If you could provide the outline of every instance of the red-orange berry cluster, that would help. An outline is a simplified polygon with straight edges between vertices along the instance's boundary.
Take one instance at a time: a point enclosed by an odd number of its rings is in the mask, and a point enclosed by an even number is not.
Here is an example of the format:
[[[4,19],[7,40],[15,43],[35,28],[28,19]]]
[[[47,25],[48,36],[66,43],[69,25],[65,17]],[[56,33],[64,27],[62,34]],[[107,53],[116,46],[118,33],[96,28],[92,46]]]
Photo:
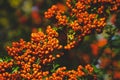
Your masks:
[[[66,0],[66,4],[68,8],[72,8],[71,1],[73,0]]]
[[[0,73],[3,72],[7,71],[5,70],[13,66],[13,62],[11,61],[9,62],[0,62]]]
[[[54,17],[56,18],[58,25],[64,25],[65,26],[66,25],[68,21],[66,15],[63,15],[64,11],[56,6],[57,5],[53,5],[50,9],[47,9],[49,10],[44,13],[46,19],[47,17],[48,19]]]
[[[71,42],[65,46],[64,45],[64,49],[71,50],[69,49],[74,48],[77,42],[75,41],[73,41]]]
[[[66,5],[68,8],[66,12],[59,9],[56,9],[56,13],[54,13],[54,16],[49,17],[45,17],[48,18],[55,17],[55,18],[57,22],[54,24],[58,24],[57,27],[65,26],[67,28],[67,32],[66,33],[68,33],[68,31],[72,29],[75,33],[73,40],[70,41],[74,41],[78,42],[82,40],[85,36],[93,33],[96,32],[100,33],[106,24],[106,19],[109,17],[107,16],[110,12],[114,11],[118,10],[118,9],[120,6],[120,1],[118,0],[75,0],[77,1],[71,0],[66,0]],[[52,14],[52,10],[53,6],[46,12],[45,11],[45,15],[45,16],[49,16],[49,14],[46,14],[47,13],[51,12]],[[70,49],[74,47],[69,48],[69,43],[71,42],[67,41],[67,44],[64,48],[66,49]],[[66,15],[66,13],[68,14],[69,12],[69,15]],[[65,47],[67,46],[67,48]],[[76,41],[77,40],[79,41]]]
[[[50,27],[52,26],[48,26],[46,30],[46,34],[42,32],[34,33],[31,34],[31,41],[29,42],[27,42],[22,39],[18,42],[14,42],[12,43],[12,47],[7,47],[8,54],[13,58],[12,62],[6,63],[8,62],[1,62],[0,67],[0,72],[2,72],[1,76],[6,79],[6,78],[11,79],[11,77],[13,74],[11,74],[9,73],[11,76],[9,77],[7,76],[6,75],[7,73],[5,73],[5,77],[4,75],[3,77],[5,71],[6,71],[7,68],[11,68],[10,69],[15,66],[17,66],[19,68],[17,72],[14,74],[19,75],[20,78],[23,78],[28,80],[32,79],[34,80],[38,79],[42,79],[43,77],[48,75],[49,73],[49,71],[44,70],[44,66],[48,64],[48,63],[52,63],[55,59],[60,57],[62,55],[60,51],[58,53],[58,51],[56,52],[55,50],[60,50],[62,47],[62,45],[60,45],[58,39],[57,40],[58,34],[55,30],[54,30]]]
[[[66,15],[62,15],[61,12],[59,12],[56,14],[56,18],[58,21],[58,25],[63,25],[63,26],[67,25],[68,21]]]
[[[93,67],[92,66],[88,64],[88,65],[85,66],[85,69],[89,72],[87,73],[92,73],[93,71]]]
[[[0,79],[3,80],[22,80],[20,79],[35,80],[37,79],[42,80],[44,78],[46,80],[56,80],[61,79],[59,80],[64,80],[64,77],[68,77],[69,80],[74,79],[72,80],[77,80],[77,77],[79,77],[87,75],[93,72],[93,68],[89,65],[85,66],[85,69],[88,70],[89,73],[87,74],[82,70],[83,68],[82,66],[78,66],[77,70],[76,71],[74,70],[67,71],[66,67],[62,67],[58,68],[55,72],[51,74],[50,71],[51,70],[45,69],[45,66],[49,66],[50,65],[46,65],[50,63],[57,58],[59,58],[62,54],[55,53],[52,51],[57,50],[58,50],[62,48],[61,44],[60,46],[58,39],[57,41],[58,33],[49,26],[48,26],[45,34],[41,32],[36,33],[32,33],[31,38],[31,42],[27,42],[22,39],[18,42],[14,42],[12,43],[12,47],[7,47],[8,54],[13,58],[8,62],[0,62]],[[12,67],[18,68],[17,69],[12,71]],[[70,42],[71,45],[75,44],[74,40],[71,44]]]
[[[50,9],[49,8],[47,12],[45,12],[45,18],[49,18],[53,17],[57,10],[58,10],[57,6],[53,5]]]
[[[78,66],[77,70],[69,70],[67,71],[66,67],[64,67],[58,68],[54,73],[53,72],[51,76],[46,78],[46,80],[65,80],[63,79],[72,80],[78,80],[78,77],[84,76],[88,76],[87,75],[92,73],[93,71],[92,67],[88,64],[89,65],[84,66],[87,67],[86,70],[91,71],[91,72],[86,75],[87,74],[83,71],[84,67],[80,65]]]
[[[14,61],[12,60],[8,61],[10,62],[0,62],[0,80],[15,80],[20,79],[19,74],[16,72],[12,73],[13,70],[12,69],[14,65]]]

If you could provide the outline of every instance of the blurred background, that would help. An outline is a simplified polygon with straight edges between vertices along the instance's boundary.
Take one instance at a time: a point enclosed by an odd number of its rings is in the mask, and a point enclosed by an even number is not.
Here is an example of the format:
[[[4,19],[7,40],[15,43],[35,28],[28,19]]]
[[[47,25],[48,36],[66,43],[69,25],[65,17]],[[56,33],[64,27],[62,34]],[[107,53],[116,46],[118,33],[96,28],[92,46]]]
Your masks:
[[[42,29],[43,31],[47,28],[45,27],[51,23],[52,22],[44,18],[44,12],[54,4],[60,7],[61,8],[65,8],[64,3],[65,5],[65,0],[0,0],[0,57],[4,57],[7,56],[7,53],[5,49],[7,45],[8,46],[12,44],[11,43],[14,41],[19,41],[20,38],[22,38],[27,41],[31,40],[30,39],[30,34],[33,32],[37,32]],[[116,28],[116,26],[113,22],[113,24],[109,23],[110,22],[108,19],[108,26],[104,29],[102,34],[97,35],[97,34],[90,35],[85,37],[82,43],[76,48],[70,51],[68,51],[69,55],[70,56],[64,57],[63,56],[64,61],[60,61],[62,65],[64,65],[68,67],[70,69],[72,69],[76,67],[80,64],[84,65],[90,63],[94,62],[94,60],[97,56],[97,62],[94,63],[98,68],[103,69],[103,72],[98,72],[100,76],[100,77],[105,75],[104,80],[120,80],[120,35],[119,31],[115,32],[114,32],[114,28]],[[112,32],[114,33],[112,36],[112,41],[110,45],[107,45],[109,36],[111,36],[112,35],[105,33],[108,32]],[[112,76],[107,75],[110,73],[111,74],[112,72],[114,79],[110,79],[108,78]],[[119,24],[120,22],[120,16],[119,19],[116,19],[117,24]],[[114,20],[115,18],[111,16]],[[100,80],[103,80],[103,76],[102,79]],[[101,53],[101,55],[98,54]]]

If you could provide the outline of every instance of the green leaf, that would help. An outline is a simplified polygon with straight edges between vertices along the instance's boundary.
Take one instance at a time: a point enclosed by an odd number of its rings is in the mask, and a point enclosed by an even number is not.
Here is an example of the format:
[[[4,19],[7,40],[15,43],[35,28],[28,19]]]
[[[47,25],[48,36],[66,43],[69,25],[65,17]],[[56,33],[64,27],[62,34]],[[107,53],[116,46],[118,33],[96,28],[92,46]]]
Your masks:
[[[61,65],[57,64],[53,64],[53,69],[51,71],[52,73],[56,71],[55,70]]]
[[[6,57],[2,60],[8,62],[9,61],[13,58],[10,57]]]
[[[35,63],[38,64],[40,63],[40,59],[39,57]]]
[[[98,73],[102,70],[98,69],[95,65],[92,65],[94,69],[95,74],[96,73]]]
[[[17,70],[18,72],[19,67],[17,66],[12,68],[12,73],[16,72]]]
[[[0,58],[0,62],[3,62],[3,60],[4,59]]]

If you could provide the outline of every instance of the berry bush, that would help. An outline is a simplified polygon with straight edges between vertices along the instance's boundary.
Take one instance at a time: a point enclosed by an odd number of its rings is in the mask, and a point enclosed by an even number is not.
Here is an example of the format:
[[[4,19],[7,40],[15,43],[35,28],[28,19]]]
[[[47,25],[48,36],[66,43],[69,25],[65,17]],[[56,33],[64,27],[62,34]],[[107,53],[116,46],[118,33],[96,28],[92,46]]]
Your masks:
[[[1,46],[6,46],[6,52],[4,51],[4,47],[1,47],[2,51],[0,55],[1,56],[0,61],[0,80],[120,80],[120,61],[119,56],[120,50],[119,42],[120,44],[120,31],[119,33],[120,25],[120,0],[61,0],[55,1],[53,0],[49,1],[39,0],[31,1],[33,0],[27,1],[21,0],[1,0],[0,6],[3,10],[0,10],[1,14],[6,17],[1,17],[0,21],[2,27],[1,28],[5,34],[6,35],[1,36]],[[4,6],[8,4],[10,14],[7,14],[8,7]],[[18,41],[19,37],[23,38]],[[4,32],[6,29],[8,33]],[[6,15],[9,15],[8,19]],[[14,16],[16,18],[11,18]],[[12,19],[14,21],[9,21]],[[5,53],[6,54],[2,54],[2,52]],[[5,40],[2,39],[5,37]],[[18,27],[14,26],[18,25]]]

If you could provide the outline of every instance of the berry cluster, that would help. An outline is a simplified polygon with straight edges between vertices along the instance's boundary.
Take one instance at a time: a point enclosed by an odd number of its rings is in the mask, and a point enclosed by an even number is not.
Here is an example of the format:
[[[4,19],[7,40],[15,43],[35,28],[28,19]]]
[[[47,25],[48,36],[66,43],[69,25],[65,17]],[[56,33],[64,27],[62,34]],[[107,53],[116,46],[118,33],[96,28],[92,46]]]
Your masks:
[[[58,5],[54,5],[49,9],[47,9],[49,10],[44,13],[46,19],[47,17],[48,19],[54,17],[56,17],[54,18],[58,21],[57,24],[60,25],[65,25],[63,26],[67,25],[68,20],[67,19],[66,15],[62,15],[64,14],[64,11],[61,9],[56,6]]]
[[[71,80],[78,80],[79,77],[86,76],[92,74],[93,70],[93,69],[89,64],[85,66],[85,68],[83,66],[79,65],[77,69],[78,70],[69,70],[67,71],[66,67],[62,67],[57,69],[51,76],[46,78],[46,80],[66,80],[64,79]],[[88,74],[87,74],[82,70],[85,69],[89,72]]]
[[[6,75],[9,73],[3,73],[6,72],[6,68],[7,69],[11,68],[10,69],[14,66],[18,66],[19,69],[18,70],[16,73],[21,78],[28,79],[28,80],[32,79],[34,80],[38,79],[42,79],[43,77],[48,75],[50,71],[44,70],[44,66],[47,66],[47,64],[52,63],[55,59],[60,57],[60,56],[64,54],[62,54],[56,50],[60,50],[62,47],[62,45],[60,45],[58,39],[57,40],[58,34],[55,30],[54,30],[50,27],[52,26],[48,26],[46,30],[46,34],[42,33],[44,32],[32,33],[31,36],[31,42],[27,42],[22,39],[18,42],[14,42],[12,43],[12,47],[7,47],[8,54],[13,58],[13,60],[7,63],[8,62],[4,62],[0,63],[0,72],[2,72],[2,74],[0,74],[1,75],[6,79],[7,77],[7,79],[11,79],[11,78],[13,74],[10,74],[11,76]]]
[[[47,10],[49,11],[45,12],[45,18],[49,18],[53,17],[56,12],[57,10],[58,12],[58,8],[54,5],[49,9]]]
[[[27,42],[22,39],[18,42],[14,42],[12,43],[12,47],[7,47],[8,55],[10,55],[13,59],[7,62],[0,62],[0,80],[19,80],[23,79],[32,80],[30,79],[35,80],[37,79],[42,80],[44,78],[46,80],[59,80],[57,79],[63,80],[65,76],[69,77],[69,79],[74,79],[76,80],[79,75],[79,77],[83,76],[88,75],[88,74],[81,70],[84,68],[81,66],[78,67],[77,71],[73,70],[67,71],[66,73],[66,67],[60,67],[56,72],[51,74],[51,72],[47,68],[46,66],[50,67],[49,66],[48,64],[53,62],[56,58],[58,58],[62,55],[64,54],[60,53],[54,50],[58,50],[59,51],[62,47],[59,43],[58,39],[57,41],[58,33],[56,31],[51,28],[51,26],[48,26],[45,35],[43,32],[33,33],[31,35],[31,41],[29,42]],[[85,68],[89,73],[90,75],[93,72],[93,68],[89,65],[85,66]],[[74,41],[71,45],[75,43]],[[52,75],[50,76],[48,78],[48,75]],[[12,68],[14,67],[15,69]]]
[[[72,47],[68,45],[72,44],[71,42],[75,41],[76,43],[75,42],[74,47],[77,43],[78,42],[82,40],[85,36],[93,33],[96,32],[100,33],[106,24],[106,19],[108,18],[107,14],[108,15],[112,12],[117,11],[120,6],[120,1],[118,0],[75,0],[77,1],[73,0],[66,0],[66,6],[68,7],[67,12],[62,10],[55,5],[50,8],[46,13],[45,11],[45,18],[55,18],[57,22],[55,23],[59,24],[56,26],[59,27],[63,26],[67,28],[67,29],[66,33],[68,33],[70,29],[74,30],[75,34],[72,36],[74,36],[73,40],[69,41],[66,41],[67,44],[63,47],[66,49],[70,49],[73,48],[73,44]],[[46,17],[46,16],[50,16],[51,17]],[[67,37],[68,38],[70,37],[67,36],[66,34]],[[52,13],[50,14],[47,13]],[[66,39],[68,40],[70,39],[68,39]]]

